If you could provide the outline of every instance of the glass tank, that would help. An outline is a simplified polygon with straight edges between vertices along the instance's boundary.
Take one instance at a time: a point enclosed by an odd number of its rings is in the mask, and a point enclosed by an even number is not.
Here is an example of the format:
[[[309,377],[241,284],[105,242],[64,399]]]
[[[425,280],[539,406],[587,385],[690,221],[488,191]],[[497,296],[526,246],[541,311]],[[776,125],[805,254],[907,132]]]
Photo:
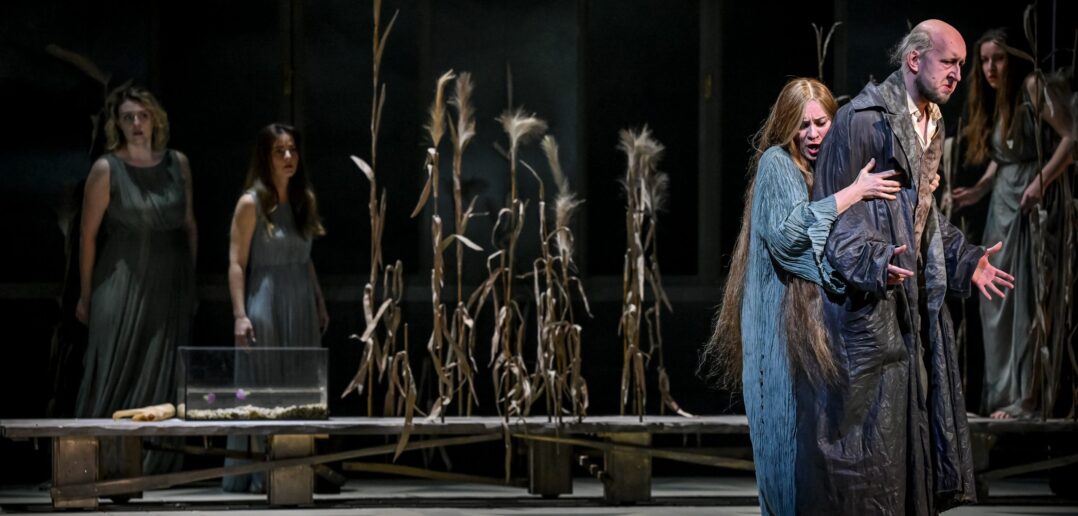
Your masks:
[[[180,347],[178,366],[178,417],[188,420],[322,419],[328,418],[327,389],[327,374],[328,352],[325,348],[219,347]]]

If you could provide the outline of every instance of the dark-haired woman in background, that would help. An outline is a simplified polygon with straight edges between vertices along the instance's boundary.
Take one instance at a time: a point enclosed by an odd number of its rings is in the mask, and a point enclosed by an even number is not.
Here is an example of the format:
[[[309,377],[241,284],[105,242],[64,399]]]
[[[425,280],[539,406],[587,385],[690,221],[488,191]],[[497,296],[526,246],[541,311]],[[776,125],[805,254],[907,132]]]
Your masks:
[[[246,190],[237,203],[231,227],[228,279],[234,315],[234,339],[238,347],[318,347],[329,320],[310,253],[313,239],[325,233],[319,218],[316,199],[306,172],[300,165],[299,134],[295,128],[282,124],[270,124],[258,133],[245,183]],[[224,477],[224,489],[236,492],[265,490],[262,474]],[[244,436],[229,437],[229,449],[248,449],[248,438]],[[260,439],[254,439],[254,448],[261,448]]]
[[[992,265],[1011,272],[1016,278],[1013,294],[1001,299],[979,301],[985,351],[985,367],[982,409],[994,418],[1030,417],[1034,411],[1034,351],[1029,337],[1038,298],[1033,253],[1036,237],[1029,216],[1041,202],[1042,195],[1066,169],[1073,160],[1072,149],[1074,138],[1064,103],[1033,73],[1033,64],[1030,55],[1009,45],[1004,29],[992,29],[973,45],[972,78],[967,104],[969,121],[965,128],[966,151],[965,160],[968,165],[988,163],[985,173],[973,187],[953,189],[953,198],[957,208],[974,204],[991,190],[992,194],[982,242],[1004,241],[1003,251],[991,257]],[[1041,139],[1047,161],[1039,167],[1036,132],[1038,116],[1051,128]]]

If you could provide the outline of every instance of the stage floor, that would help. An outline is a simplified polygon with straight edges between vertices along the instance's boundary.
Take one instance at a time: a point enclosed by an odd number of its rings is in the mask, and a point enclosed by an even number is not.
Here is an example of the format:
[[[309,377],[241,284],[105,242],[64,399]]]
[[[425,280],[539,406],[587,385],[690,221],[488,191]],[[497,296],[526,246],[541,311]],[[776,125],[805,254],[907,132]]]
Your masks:
[[[579,478],[574,479],[574,494],[552,499],[526,495],[522,489],[424,480],[350,480],[337,495],[315,495],[315,506],[292,509],[268,507],[265,496],[225,493],[213,482],[203,482],[183,487],[146,492],[143,498],[120,506],[103,499],[101,513],[191,512],[199,515],[272,513],[281,515],[306,514],[329,515],[345,514],[398,516],[415,515],[460,516],[469,515],[641,515],[660,514],[664,516],[699,515],[760,515],[756,500],[755,482],[749,477],[693,477],[689,478],[655,477],[653,481],[653,501],[643,504],[613,507],[603,504],[601,483],[593,479]],[[1032,515],[1078,514],[1078,500],[1065,500],[1052,496],[1045,479],[1024,478],[999,481],[991,484],[992,495],[986,504],[959,508],[945,513],[951,515]],[[47,486],[0,486],[0,513],[79,514],[84,511],[53,512]]]

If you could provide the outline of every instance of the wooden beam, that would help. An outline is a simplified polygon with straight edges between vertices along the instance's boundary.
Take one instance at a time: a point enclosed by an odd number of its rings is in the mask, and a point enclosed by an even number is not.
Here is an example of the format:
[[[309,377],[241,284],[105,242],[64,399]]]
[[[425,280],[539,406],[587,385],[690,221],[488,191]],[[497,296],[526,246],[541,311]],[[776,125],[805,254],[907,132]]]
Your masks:
[[[112,435],[179,436],[306,434],[361,435],[398,435],[404,424],[403,418],[395,417],[380,418],[349,417],[324,420],[309,420],[187,421],[176,419],[154,422],[114,421],[110,419],[0,419],[0,434],[9,438],[73,435],[107,436]],[[646,432],[652,434],[748,434],[748,425],[746,416],[730,415],[726,416],[701,416],[690,418],[678,416],[646,416],[642,422],[635,416],[589,416],[582,421],[567,419],[560,423],[541,416],[511,419],[507,422],[499,417],[446,417],[444,422],[418,419],[413,422],[412,435],[472,435],[500,432],[506,427],[515,432],[540,433],[589,433]],[[1071,428],[1078,430],[1077,423]]]
[[[422,468],[391,464],[359,462],[345,462],[342,467],[346,471],[368,472],[397,475],[435,480],[453,481],[489,485],[515,487],[525,487],[525,483],[519,479],[506,483],[503,478],[489,477],[439,471]]]
[[[181,484],[233,475],[249,474],[281,467],[306,466],[370,456],[390,454],[395,453],[396,443],[357,450],[289,459],[283,459],[190,471],[147,476],[129,479],[79,483],[71,485],[53,487],[52,494],[54,500],[63,500],[92,497],[106,496],[128,492],[161,489]],[[501,434],[486,434],[482,435],[457,437],[410,442],[405,449],[414,450],[495,441],[503,438]]]
[[[980,478],[986,480],[996,480],[1022,474],[1052,469],[1078,463],[1078,454],[1061,457],[1010,467],[987,471],[980,474]]]
[[[720,467],[744,471],[755,471],[754,462],[745,460],[734,459],[712,455],[653,448],[631,444],[552,436],[520,434],[511,434],[516,438],[527,440],[544,441],[588,447],[606,451],[615,451],[648,455],[652,457],[711,466]]]

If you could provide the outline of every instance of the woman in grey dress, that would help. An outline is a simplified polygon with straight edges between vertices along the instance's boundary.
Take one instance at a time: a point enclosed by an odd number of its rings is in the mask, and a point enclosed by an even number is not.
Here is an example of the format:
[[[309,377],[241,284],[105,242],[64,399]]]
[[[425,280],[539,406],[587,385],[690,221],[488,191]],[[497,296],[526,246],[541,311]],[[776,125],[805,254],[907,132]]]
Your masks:
[[[237,203],[232,223],[229,258],[229,285],[234,315],[234,336],[237,347],[318,347],[329,320],[310,253],[313,238],[325,234],[318,215],[316,198],[304,169],[300,166],[299,135],[295,128],[282,124],[272,124],[259,131],[245,182],[246,190]],[[264,491],[263,475],[225,477],[224,488],[229,491]],[[249,439],[245,436],[229,437],[229,449],[247,449]],[[252,439],[252,449],[262,448],[261,439]]]
[[[76,405],[76,417],[110,417],[114,411],[172,401],[174,396],[174,363],[176,347],[187,345],[194,300],[193,270],[196,253],[197,231],[192,211],[190,166],[184,154],[166,148],[169,133],[167,115],[152,94],[142,88],[130,87],[115,93],[109,98],[105,128],[109,153],[94,162],[85,186],[80,245],[80,294],[75,316],[89,327],[89,337],[83,375]],[[143,466],[149,474],[178,468],[180,455],[149,452]]]
[[[1037,410],[1034,377],[1034,352],[1030,337],[1034,311],[1040,298],[1052,300],[1053,296],[1044,297],[1038,291],[1033,253],[1034,244],[1040,237],[1030,218],[1040,205],[1043,192],[1059,178],[1073,160],[1072,149],[1074,139],[1063,102],[1056,98],[1045,98],[1053,92],[1032,73],[1032,63],[1029,55],[1008,45],[1006,34],[1001,28],[989,31],[975,43],[972,62],[973,78],[968,99],[969,121],[965,129],[967,165],[988,162],[985,173],[973,187],[954,189],[953,196],[956,207],[973,205],[987,193],[992,192],[983,239],[984,243],[1006,242],[1001,252],[991,257],[992,265],[1011,272],[1016,278],[1013,294],[1001,299],[980,300],[985,356],[985,367],[982,409],[993,418],[1029,417]],[[1042,139],[1047,161],[1039,167],[1036,134],[1038,116],[1052,129]]]

